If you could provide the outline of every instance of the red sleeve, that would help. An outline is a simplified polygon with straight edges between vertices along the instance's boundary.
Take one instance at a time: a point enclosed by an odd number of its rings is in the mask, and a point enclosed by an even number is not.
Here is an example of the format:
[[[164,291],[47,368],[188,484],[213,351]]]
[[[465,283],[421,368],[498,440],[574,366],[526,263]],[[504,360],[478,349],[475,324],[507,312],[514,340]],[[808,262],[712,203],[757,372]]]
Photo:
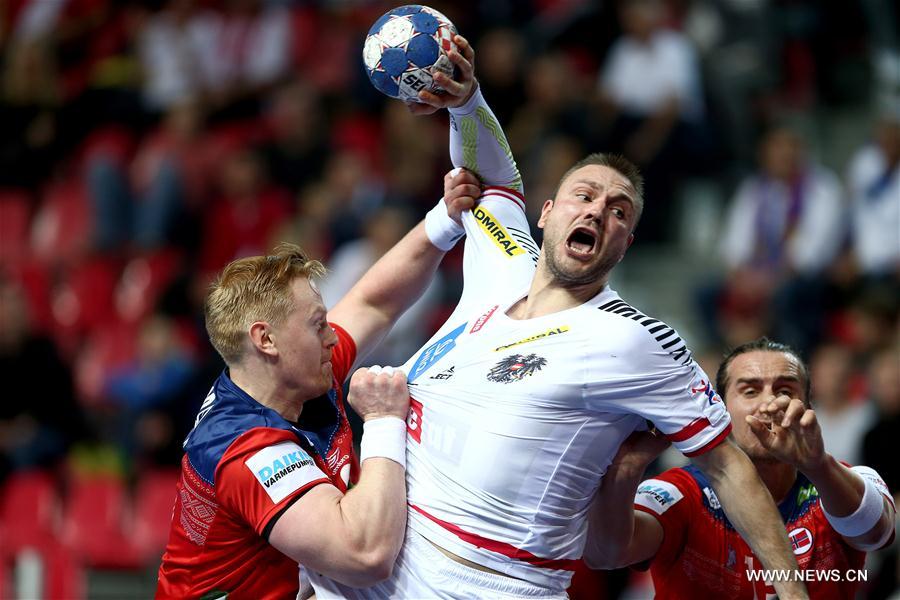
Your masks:
[[[334,347],[332,355],[332,366],[335,379],[342,385],[349,374],[349,372],[356,358],[357,350],[355,342],[350,335],[340,326],[330,321],[330,324],[339,339],[338,344]]]
[[[643,481],[638,488],[634,505],[635,509],[653,516],[663,528],[664,536],[662,543],[653,559],[653,563],[669,565],[677,560],[684,547],[688,532],[692,524],[691,516],[702,503],[699,490],[690,475],[678,468],[666,471],[656,477]]]
[[[295,437],[288,431],[265,428],[254,428],[239,436],[225,452],[216,470],[216,497],[222,505],[261,535],[270,519],[308,490],[318,484],[330,482],[309,454],[299,446]]]

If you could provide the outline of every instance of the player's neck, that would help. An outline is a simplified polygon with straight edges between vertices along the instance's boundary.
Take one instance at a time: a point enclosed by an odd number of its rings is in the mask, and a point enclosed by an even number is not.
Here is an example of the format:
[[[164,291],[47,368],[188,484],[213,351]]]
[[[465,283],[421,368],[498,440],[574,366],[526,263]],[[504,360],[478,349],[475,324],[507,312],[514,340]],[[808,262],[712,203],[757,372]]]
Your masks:
[[[230,377],[235,384],[257,402],[277,412],[288,421],[292,423],[297,421],[302,407],[302,403],[290,400],[278,386],[276,377],[256,372],[253,367],[231,367],[230,372]]]
[[[531,319],[566,310],[583,304],[596,296],[604,287],[606,283],[605,279],[578,286],[566,286],[560,285],[549,275],[538,269],[533,279],[527,296],[516,303],[506,312],[509,317],[515,319]]]
[[[797,469],[792,465],[778,461],[767,461],[753,461],[761,479],[771,494],[776,504],[778,504],[783,501],[796,481],[797,473]]]

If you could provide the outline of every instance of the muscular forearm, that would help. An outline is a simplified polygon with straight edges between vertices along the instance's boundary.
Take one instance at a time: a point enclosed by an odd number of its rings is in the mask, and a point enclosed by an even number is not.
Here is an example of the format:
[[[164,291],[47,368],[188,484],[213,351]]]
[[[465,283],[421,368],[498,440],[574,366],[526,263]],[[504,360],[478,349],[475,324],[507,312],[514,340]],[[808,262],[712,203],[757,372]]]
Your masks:
[[[864,491],[863,481],[849,469],[840,464],[830,455],[826,455],[821,465],[803,470],[804,475],[812,482],[818,492],[824,508],[832,515],[842,517],[853,513],[860,504]]]
[[[486,184],[508,187],[523,193],[522,180],[505,135],[497,119],[485,101],[479,88],[464,105],[451,109],[450,152],[453,164],[457,167],[464,167],[478,174]]]
[[[708,478],[729,520],[767,569],[794,571],[798,566],[789,544],[784,525],[770,494],[763,484],[748,457],[731,442],[726,442],[708,453],[694,459]],[[795,581],[776,582],[775,586],[780,598],[807,598],[806,592],[802,583]]]
[[[364,462],[359,484],[340,499],[341,514],[344,522],[343,532],[347,535],[349,548],[363,563],[358,571],[364,575],[360,580],[350,576],[344,580],[351,585],[371,585],[373,579],[380,580],[389,576],[391,567],[400,549],[404,537],[407,511],[405,485],[405,469],[394,461],[384,458],[372,458]]]

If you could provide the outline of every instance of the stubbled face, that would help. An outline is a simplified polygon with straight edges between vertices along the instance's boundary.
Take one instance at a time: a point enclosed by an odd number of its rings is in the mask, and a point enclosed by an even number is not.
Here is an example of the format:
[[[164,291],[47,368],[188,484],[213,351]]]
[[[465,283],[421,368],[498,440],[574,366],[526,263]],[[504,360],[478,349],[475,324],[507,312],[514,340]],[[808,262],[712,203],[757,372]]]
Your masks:
[[[337,342],[337,337],[327,321],[327,314],[321,296],[309,279],[301,277],[293,281],[292,288],[294,300],[294,308],[279,326],[273,326],[272,333],[278,352],[284,384],[305,400],[314,398],[327,392],[332,387],[333,375],[331,357],[333,348]]]
[[[632,232],[637,216],[635,206],[637,194],[629,180],[615,170],[605,166],[589,165],[572,173],[562,183],[555,199],[545,202],[537,225],[545,230],[541,261],[555,281],[564,286],[581,286],[593,283],[604,284],[610,271],[622,258],[633,240]]]
[[[796,398],[806,402],[804,384],[801,377],[801,371],[796,358],[783,352],[767,351],[751,351],[734,358],[728,368],[728,385],[725,391],[726,407],[732,419],[734,439],[753,461],[776,461],[766,449],[762,447],[744,419],[748,415],[753,415],[765,422],[771,420],[760,412],[761,407],[779,397]]]

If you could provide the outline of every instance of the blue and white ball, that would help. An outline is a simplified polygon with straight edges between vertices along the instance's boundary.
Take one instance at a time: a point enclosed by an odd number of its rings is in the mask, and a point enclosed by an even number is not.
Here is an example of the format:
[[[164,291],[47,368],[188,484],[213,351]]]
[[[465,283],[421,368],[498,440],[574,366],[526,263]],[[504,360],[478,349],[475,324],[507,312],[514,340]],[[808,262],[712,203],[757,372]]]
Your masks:
[[[378,90],[391,97],[406,101],[418,101],[417,93],[422,90],[439,93],[443,89],[434,83],[433,76],[438,70],[453,78],[454,66],[447,54],[452,49],[457,49],[451,38],[457,33],[455,26],[441,13],[427,6],[407,5],[389,11],[377,20],[369,30],[363,49],[363,58],[369,79]]]

